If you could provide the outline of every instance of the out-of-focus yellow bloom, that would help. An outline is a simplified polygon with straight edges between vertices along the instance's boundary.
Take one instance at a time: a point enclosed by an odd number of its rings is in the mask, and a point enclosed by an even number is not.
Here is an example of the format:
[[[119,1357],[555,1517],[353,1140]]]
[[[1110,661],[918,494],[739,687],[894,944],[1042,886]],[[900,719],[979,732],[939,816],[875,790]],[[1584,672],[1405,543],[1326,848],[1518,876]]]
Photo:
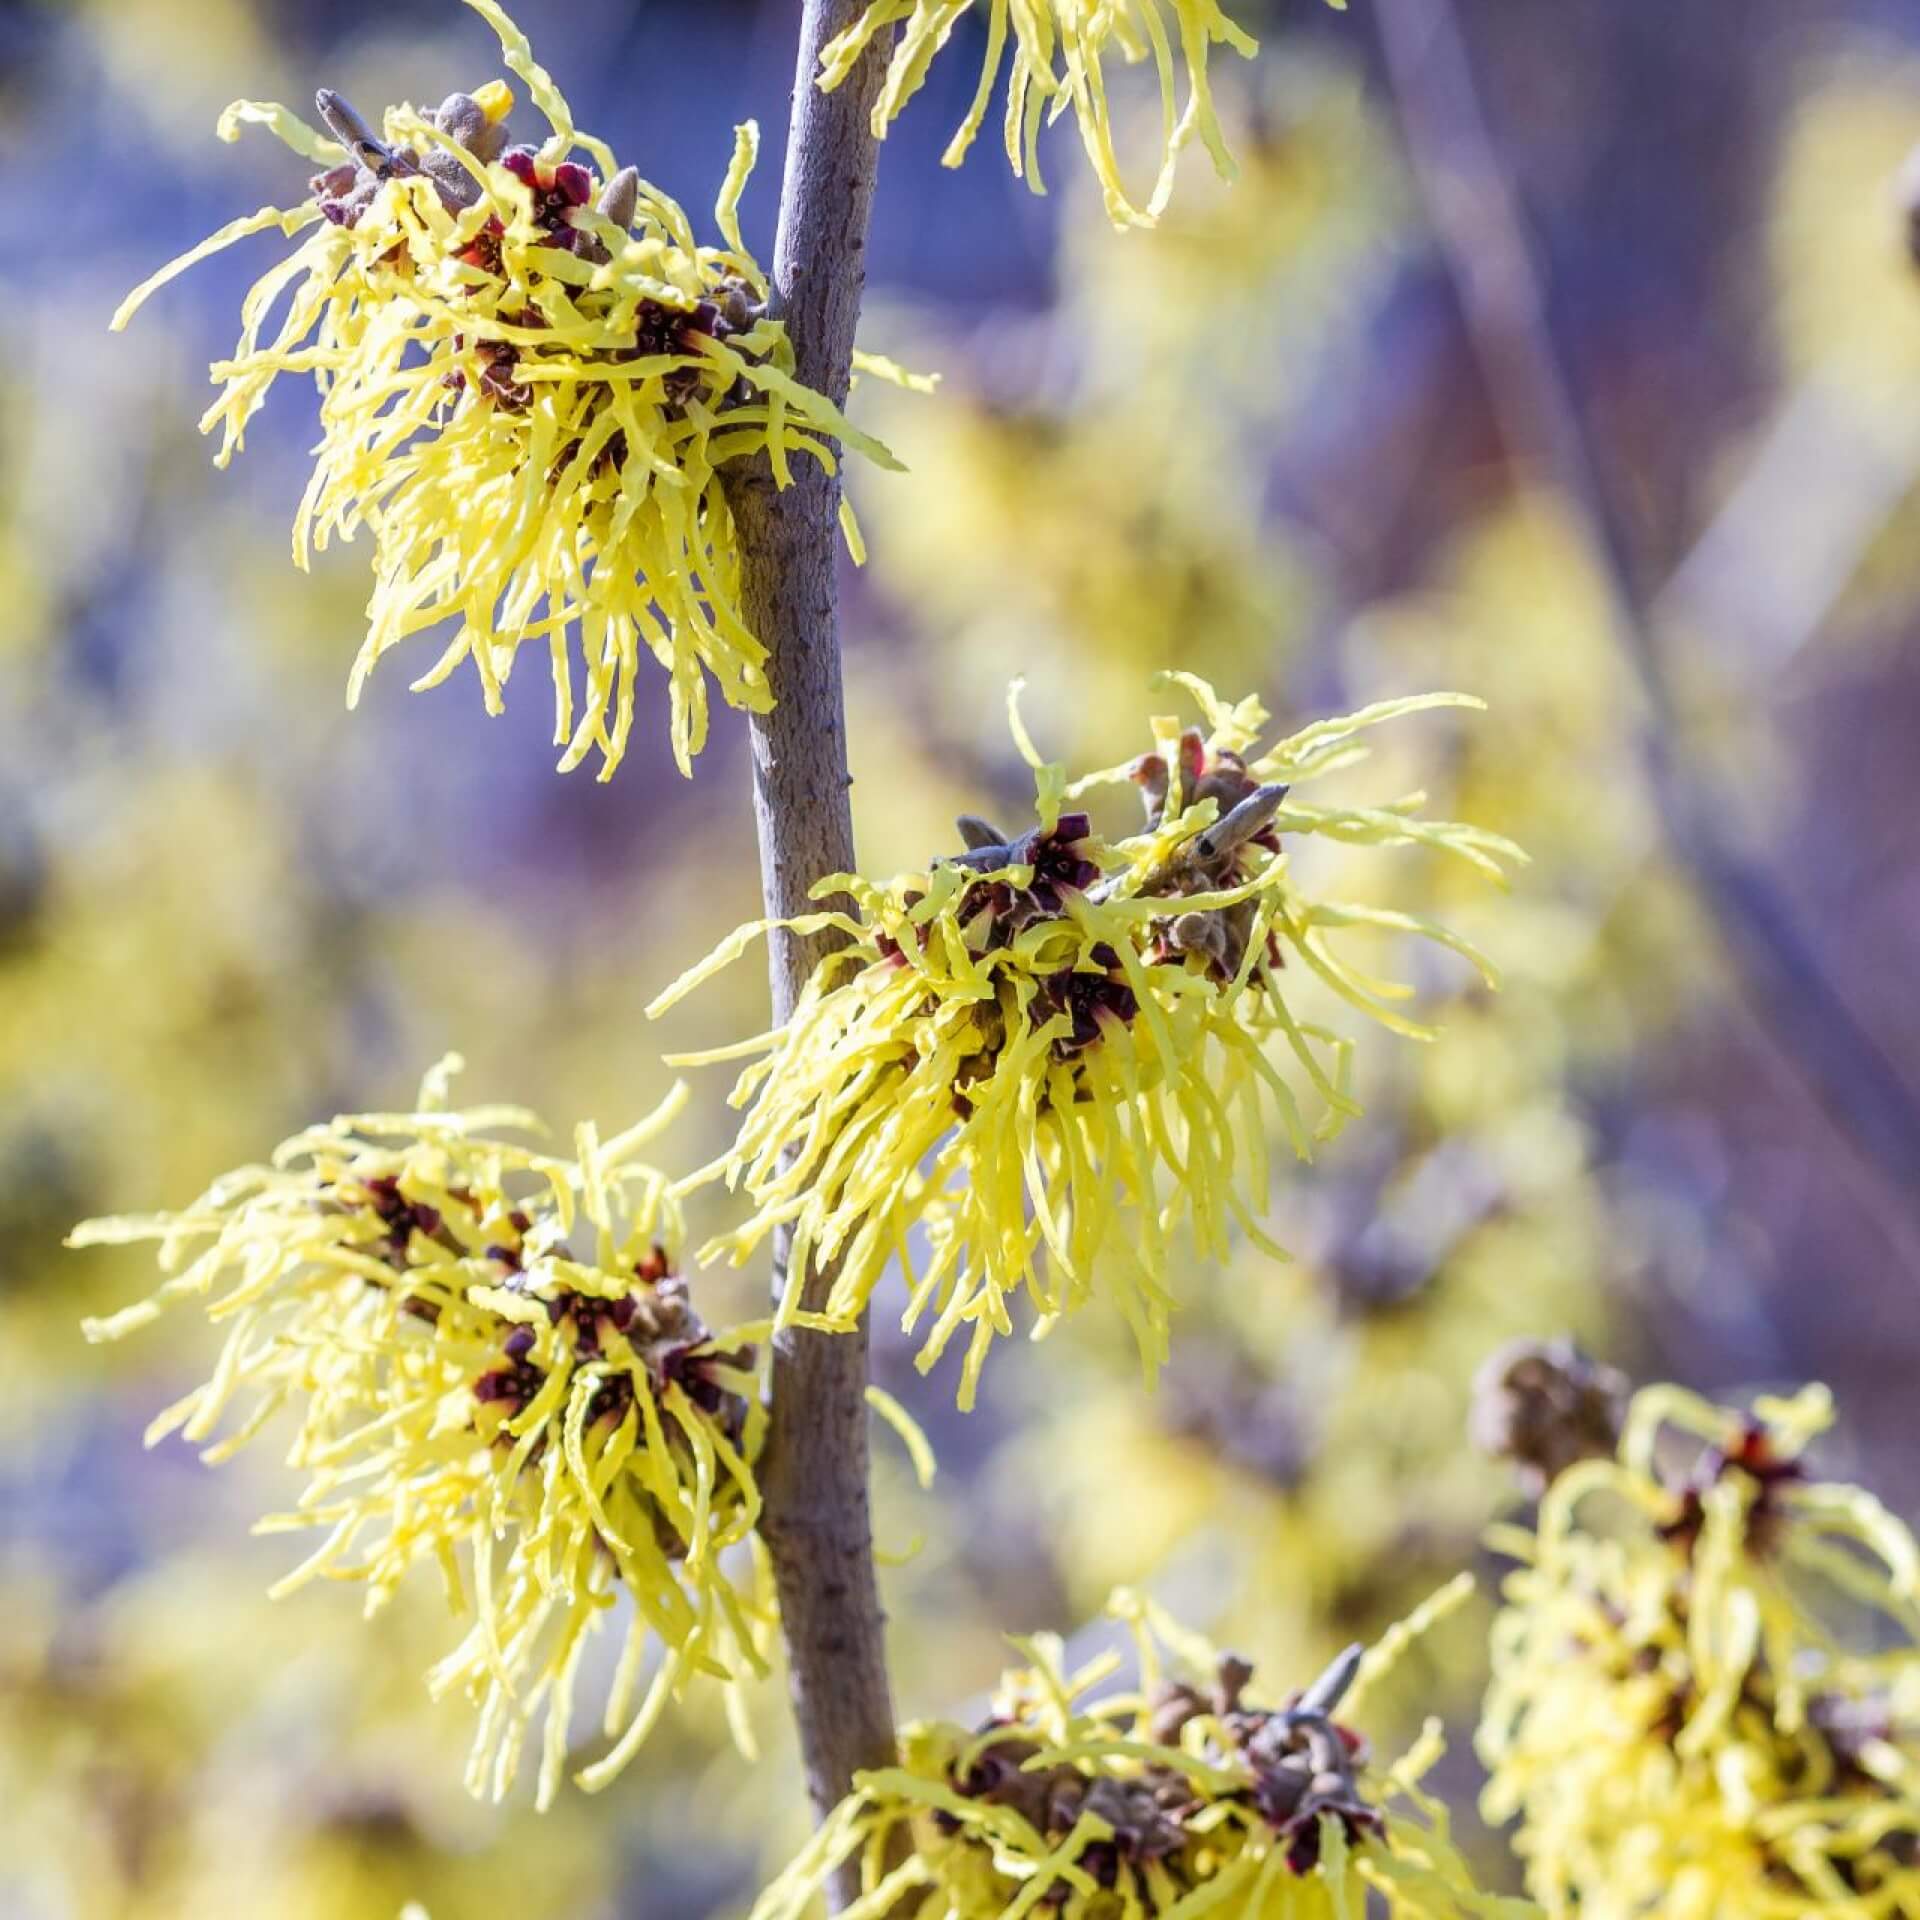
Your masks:
[[[736,211],[757,152],[757,129],[742,126],[714,214],[724,246],[700,246],[684,210],[574,125],[566,102],[494,0],[465,0],[489,22],[552,132],[540,147],[509,145],[510,90],[498,80],[429,112],[395,106],[377,137],[336,94],[319,96],[331,139],[279,106],[239,101],[220,120],[223,139],[258,123],[322,168],[305,203],[239,218],[140,286],[114,317],[118,328],[156,288],[210,253],[262,230],[308,236],[246,296],[237,352],[212,370],[223,391],[201,425],[221,428],[224,465],[280,374],[312,374],[321,394],[322,443],[293,531],[295,560],[369,527],[376,547],[368,632],[348,685],[350,703],[377,659],[409,636],[457,619],[454,636],[417,686],[437,685],[471,656],[490,711],[498,711],[517,648],[536,640],[551,657],[563,770],[598,750],[606,778],[627,749],[642,648],[668,670],[674,756],[684,772],[706,738],[708,676],[731,705],[766,709],[765,650],[741,618],[737,536],[718,470],[764,453],[782,485],[797,454],[833,465],[835,439],[888,466],[892,457],[792,374],[791,342],[765,311],[766,279],[742,241]],[[585,669],[577,701],[570,646]]]
[[[0,1425],[36,1425],[59,1394],[72,1391],[73,1317],[114,1297],[110,1260],[83,1280],[58,1245],[78,1211],[135,1198],[147,1182],[187,1184],[245,1149],[248,1124],[296,1099],[298,1085],[331,1071],[338,1034],[324,1009],[333,1004],[346,932],[257,786],[222,763],[183,767],[116,738],[111,759],[85,734],[65,772],[71,795],[58,838],[43,833],[19,868],[0,850],[0,1230],[10,1248],[5,1285],[8,1337],[0,1351]],[[112,766],[112,787],[80,770],[96,760]]]
[[[1562,1324],[1596,1336],[1604,1326],[1598,1202],[1566,1114],[1539,1094],[1509,1112],[1407,1156],[1388,1184],[1356,1177],[1351,1156],[1302,1185],[1294,1229],[1299,1258],[1283,1267],[1249,1249],[1195,1289],[1158,1394],[1141,1395],[1117,1340],[1079,1337],[1031,1382],[1032,1413],[1011,1427],[995,1467],[996,1513],[1033,1511],[1067,1594],[1083,1608],[1117,1584],[1192,1577],[1202,1568],[1221,1599],[1213,1628],[1268,1672],[1310,1669],[1352,1638],[1370,1638],[1470,1556],[1502,1484],[1500,1468],[1460,1445],[1474,1369],[1491,1343]],[[1446,1659],[1485,1633],[1485,1617],[1455,1622],[1450,1648],[1395,1677],[1422,1711],[1471,1711],[1484,1680],[1475,1658]],[[1447,1006],[1444,1047],[1478,1031],[1490,1098],[1504,1092],[1504,1023],[1456,1004]],[[1369,1101],[1369,1144],[1386,1131]],[[1425,1073],[1435,1050],[1422,1050],[1410,1064]]]
[[[1746,1920],[1746,1916],[1920,1916],[1920,1552],[1908,1530],[1863,1490],[1813,1480],[1803,1452],[1832,1419],[1827,1391],[1814,1386],[1790,1399],[1760,1399],[1752,1416],[1714,1407],[1673,1387],[1636,1396],[1616,1457],[1584,1461],[1562,1470],[1543,1498],[1536,1534],[1501,1534],[1524,1565],[1508,1579],[1493,1642],[1494,1673],[1478,1743],[1492,1773],[1485,1805],[1490,1818],[1521,1817],[1518,1839],[1533,1892],[1550,1913],[1614,1920],[1655,1912],[1681,1920]]]
[[[972,817],[960,822],[968,850],[879,887],[846,874],[822,881],[816,894],[851,893],[859,911],[805,915],[796,926],[838,930],[847,943],[821,964],[784,1029],[676,1064],[760,1055],[733,1090],[747,1114],[732,1151],[686,1184],[724,1176],[752,1195],[754,1217],[704,1251],[741,1260],[780,1224],[793,1223],[795,1277],[811,1256],[837,1268],[828,1316],[851,1325],[896,1255],[909,1277],[908,1327],[932,1313],[919,1364],[929,1368],[961,1328],[972,1328],[960,1396],[969,1405],[989,1345],[1012,1328],[1007,1297],[1024,1288],[1040,1314],[1038,1333],[1101,1289],[1126,1314],[1150,1370],[1166,1353],[1174,1232],[1184,1219],[1200,1256],[1225,1254],[1231,1230],[1279,1255],[1264,1231],[1272,1127],[1305,1159],[1357,1109],[1347,1089],[1350,1040],[1293,1012],[1290,961],[1356,1008],[1403,1034],[1426,1034],[1395,1005],[1409,990],[1363,974],[1332,943],[1347,929],[1428,936],[1487,964],[1438,924],[1392,909],[1311,900],[1295,886],[1283,835],[1449,850],[1498,879],[1515,848],[1472,827],[1420,818],[1417,796],[1380,808],[1314,808],[1292,797],[1306,780],[1364,757],[1362,730],[1459,696],[1414,697],[1317,724],[1256,754],[1268,715],[1253,698],[1231,706],[1191,676],[1173,675],[1199,702],[1211,731],[1155,720],[1156,751],[1069,785],[1061,766],[1042,764],[1014,711],[1014,737],[1037,774],[1039,826],[1011,839]],[[1131,779],[1147,799],[1145,830],[1110,841],[1062,802]],[[742,953],[767,923],[744,927],[655,1001],[659,1012]],[[1291,1055],[1317,1114],[1267,1054],[1275,1044]]]
[[[0,1565],[0,1908],[11,1920],[58,1915],[80,1920],[391,1920],[407,1896],[425,1897],[443,1915],[503,1908],[599,1915],[608,1911],[615,1868],[589,1830],[600,1809],[577,1798],[542,1816],[529,1807],[473,1805],[446,1770],[451,1728],[427,1704],[417,1673],[437,1624],[427,1595],[403,1596],[370,1636],[345,1615],[262,1613],[238,1554],[225,1550],[171,1555],[94,1593],[84,1572],[58,1570],[58,1552],[42,1552],[32,1575]]]
[[[178,1430],[216,1462],[231,1457],[286,1406],[299,1416],[290,1461],[312,1477],[296,1511],[264,1520],[263,1531],[326,1528],[325,1543],[274,1589],[276,1597],[316,1577],[367,1582],[371,1614],[421,1560],[438,1564],[456,1610],[472,1599],[473,1625],[428,1679],[434,1693],[461,1689],[481,1712],[467,1785],[504,1795],[534,1722],[545,1713],[538,1800],[550,1803],[565,1765],[576,1680],[593,1630],[624,1612],[625,1649],[604,1716],[612,1750],[579,1777],[590,1788],[605,1784],[637,1750],[667,1704],[700,1674],[722,1680],[738,1731],[737,1688],[762,1670],[773,1609],[765,1558],[752,1533],[760,1506],[752,1468],[764,1432],[744,1336],[710,1337],[673,1268],[682,1226],[666,1177],[633,1157],[678,1111],[680,1090],[648,1119],[607,1142],[583,1124],[571,1159],[549,1156],[499,1136],[541,1127],[519,1108],[447,1109],[452,1056],[428,1075],[415,1113],[344,1116],[286,1142],[269,1165],[232,1172],[183,1213],[87,1222],[73,1245],[158,1240],[167,1281],[150,1300],[86,1327],[90,1339],[112,1339],[153,1320],[170,1302],[200,1296],[227,1337],[210,1379],[154,1419],[149,1444]]]
[[[1903,240],[1900,205],[1890,191],[1920,136],[1915,90],[1920,67],[1903,48],[1867,41],[1796,69],[1802,87],[1784,124],[1770,210],[1770,318],[1781,352],[1793,373],[1851,390],[1871,406],[1900,408],[1920,381],[1920,317],[1915,311],[1914,261]]]
[[[922,642],[900,670],[938,677],[927,721],[969,757],[982,746],[969,722],[1018,671],[1072,732],[1062,757],[1115,754],[1137,724],[1138,680],[1166,662],[1168,633],[1181,634],[1181,665],[1220,685],[1255,684],[1291,657],[1275,636],[1320,631],[1330,613],[1314,545],[1274,517],[1267,475],[1274,447],[1312,433],[1328,389],[1325,362],[1352,342],[1391,246],[1397,177],[1389,132],[1365,110],[1365,90],[1343,65],[1302,49],[1286,60],[1258,62],[1222,106],[1245,177],[1233,185],[1187,180],[1147,246],[1115,245],[1092,191],[1069,193],[1061,210],[1059,308],[1030,340],[942,339],[942,316],[930,306],[875,313],[876,332],[939,343],[922,349],[951,368],[938,408],[877,391],[870,425],[911,455],[911,470],[860,502],[874,552],[873,584]],[[1337,508],[1345,538],[1363,542],[1366,507],[1336,483],[1316,497],[1316,511]],[[954,554],[994,553],[994,592],[983,595]],[[1481,684],[1448,671],[1433,684]]]
[[[1207,67],[1215,43],[1250,58],[1258,47],[1213,0],[989,0],[988,38],[979,85],[967,115],[942,158],[948,167],[960,164],[983,123],[1012,38],[1003,131],[1013,173],[1043,193],[1037,141],[1041,128],[1071,109],[1102,189],[1108,215],[1116,226],[1151,225],[1169,200],[1179,153],[1197,134],[1224,178],[1234,172],[1208,87]],[[819,85],[830,90],[844,81],[870,45],[883,34],[894,34],[886,79],[871,119],[875,137],[883,137],[971,7],[974,0],[872,0],[863,15],[823,49]],[[1113,51],[1130,63],[1154,59],[1163,103],[1160,172],[1143,207],[1127,192],[1115,152],[1104,62]],[[1186,68],[1187,99],[1179,106],[1176,60]]]
[[[1117,1594],[1110,1611],[1129,1628],[1137,1651],[1137,1686],[1088,1699],[1123,1664],[1109,1652],[1073,1670],[1056,1635],[1014,1642],[1033,1664],[1006,1675],[988,1720],[976,1731],[938,1722],[905,1730],[901,1766],[857,1777],[855,1790],[755,1906],[753,1920],[803,1920],[838,1867],[858,1861],[864,1893],[845,1913],[852,1920],[877,1920],[914,1892],[925,1920],[1008,1920],[1045,1910],[1076,1920],[1195,1920],[1204,1914],[1280,1920],[1338,1920],[1371,1910],[1406,1917],[1532,1916],[1534,1907],[1480,1892],[1449,1837],[1446,1814],[1418,1785],[1443,1750],[1436,1722],[1397,1765],[1376,1770],[1361,1736],[1333,1717],[1349,1689],[1378,1675],[1408,1638],[1461,1593],[1456,1585],[1364,1657],[1353,1647],[1312,1687],[1269,1710],[1245,1700],[1252,1669],[1213,1650],[1137,1595]]]

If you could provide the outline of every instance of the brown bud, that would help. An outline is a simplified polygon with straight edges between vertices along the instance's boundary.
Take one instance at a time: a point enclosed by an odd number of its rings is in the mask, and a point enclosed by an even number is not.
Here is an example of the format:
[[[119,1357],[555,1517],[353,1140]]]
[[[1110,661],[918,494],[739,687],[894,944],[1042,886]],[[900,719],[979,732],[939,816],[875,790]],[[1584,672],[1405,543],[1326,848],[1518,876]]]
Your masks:
[[[1141,756],[1133,762],[1128,775],[1141,789],[1149,826],[1158,826],[1163,813],[1169,790],[1169,770],[1164,758],[1156,753]]]
[[[596,203],[596,210],[623,231],[630,227],[637,211],[639,180],[638,170],[630,166],[620,170],[607,182]]]
[[[1246,1658],[1232,1653],[1223,1653],[1219,1661],[1216,1676],[1216,1711],[1224,1716],[1240,1709],[1243,1693],[1254,1677],[1254,1667]]]
[[[374,133],[371,127],[344,96],[333,90],[322,88],[315,95],[316,111],[328,130],[353,156],[360,164],[382,180],[398,172],[413,173],[416,169],[411,158],[392,149]]]
[[[1470,1436],[1485,1453],[1512,1461],[1528,1497],[1537,1498],[1560,1472],[1584,1458],[1611,1456],[1617,1445],[1629,1387],[1624,1374],[1585,1355],[1572,1340],[1537,1341],[1522,1339],[1505,1344],[1488,1357],[1475,1376],[1469,1419]]]
[[[1364,1662],[1365,1648],[1356,1642],[1333,1658],[1317,1678],[1301,1695],[1293,1710],[1296,1714],[1322,1716],[1331,1714],[1351,1688]]]
[[[313,175],[308,182],[309,192],[314,198],[339,199],[352,192],[360,176],[360,170],[354,162],[345,162]]]
[[[1171,1682],[1162,1686],[1151,1702],[1144,1730],[1146,1739],[1158,1745],[1177,1745],[1183,1728],[1193,1719],[1208,1710],[1208,1702],[1193,1688],[1183,1683]]]
[[[1286,784],[1274,783],[1257,788],[1199,836],[1194,846],[1197,856],[1203,863],[1212,864],[1264,830],[1272,822],[1289,790]]]
[[[432,116],[435,126],[483,163],[500,158],[510,138],[507,121],[492,119],[473,96],[462,92],[448,95]]]
[[[483,108],[471,95],[459,91],[448,96],[432,114],[433,124],[456,143],[471,150],[484,129],[491,125]]]
[[[738,276],[729,276],[714,289],[712,297],[719,310],[722,322],[730,333],[743,333],[766,314],[765,302],[756,296],[750,284]]]
[[[478,202],[481,192],[481,187],[456,155],[444,149],[435,149],[427,154],[421,164],[421,169],[433,182],[443,203],[450,211],[457,212]]]
[[[1897,205],[1904,223],[1905,243],[1916,266],[1920,266],[1920,146],[1916,146],[1909,155],[1896,177],[1895,192]]]
[[[957,817],[955,825],[967,850],[977,850],[990,847],[1004,848],[1008,845],[1007,838],[998,828],[978,815],[964,814]]]
[[[1167,926],[1167,938],[1170,945],[1180,952],[1206,954],[1222,967],[1226,966],[1227,941],[1225,929],[1218,915],[1200,912],[1186,912],[1175,917]]]

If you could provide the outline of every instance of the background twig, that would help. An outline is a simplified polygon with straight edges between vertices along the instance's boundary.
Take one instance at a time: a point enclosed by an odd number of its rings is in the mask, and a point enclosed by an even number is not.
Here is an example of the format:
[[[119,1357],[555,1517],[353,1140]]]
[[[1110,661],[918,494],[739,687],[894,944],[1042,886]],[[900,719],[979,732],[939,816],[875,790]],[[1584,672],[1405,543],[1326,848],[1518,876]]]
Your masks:
[[[1690,763],[1653,620],[1638,587],[1632,551],[1563,366],[1518,200],[1480,106],[1467,47],[1451,0],[1376,0],[1373,7],[1410,163],[1455,286],[1499,426],[1513,458],[1555,486],[1573,513],[1606,598],[1612,629],[1643,691],[1651,717],[1643,743],[1650,781],[1668,840],[1711,915],[1757,1023],[1838,1133],[1884,1183],[1909,1217],[1920,1195],[1920,1098],[1849,1005],[1788,898],[1725,826],[1723,809]]]

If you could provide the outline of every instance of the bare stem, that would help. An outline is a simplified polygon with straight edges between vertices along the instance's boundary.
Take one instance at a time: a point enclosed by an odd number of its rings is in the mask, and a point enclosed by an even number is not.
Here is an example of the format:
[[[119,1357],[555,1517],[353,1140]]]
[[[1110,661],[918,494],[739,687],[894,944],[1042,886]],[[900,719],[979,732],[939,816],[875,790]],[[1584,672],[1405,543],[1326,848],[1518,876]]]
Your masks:
[[[871,1541],[866,1402],[867,1340],[865,1331],[839,1336],[792,1330],[776,1340],[771,1376],[771,1432],[761,1473],[765,1504],[762,1532],[774,1561],[803,1763],[816,1816],[845,1796],[855,1771],[894,1762],[895,1729]],[[839,481],[813,462],[797,458],[793,485],[778,490],[763,462],[740,472],[729,486],[743,557],[742,600],[749,624],[769,649],[774,709],[752,719],[752,747],[756,816],[766,914],[784,918],[807,910],[815,881],[854,866],[837,610]],[[838,91],[825,95],[812,83],[823,44],[862,12],[863,0],[805,0],[774,266],[772,306],[792,337],[799,380],[841,402],[847,393],[877,163],[868,117],[884,71],[884,50],[877,44]],[[785,1020],[831,938],[775,932],[769,946],[774,1020]],[[785,1288],[791,1240],[783,1232],[774,1245],[774,1292]],[[806,1277],[804,1303],[819,1305],[832,1275],[817,1270]],[[858,1887],[842,1884],[841,1905]]]
[[[1453,0],[1376,0],[1373,7],[1410,162],[1458,296],[1496,418],[1511,455],[1551,480],[1572,510],[1607,598],[1613,632],[1645,695],[1651,716],[1643,750],[1666,837],[1712,916],[1756,1023],[1843,1140],[1910,1220],[1920,1187],[1920,1097],[1850,1005],[1794,908],[1761,863],[1741,846],[1689,756],[1654,618],[1637,583],[1630,539],[1608,488],[1554,335],[1521,209],[1482,109]]]

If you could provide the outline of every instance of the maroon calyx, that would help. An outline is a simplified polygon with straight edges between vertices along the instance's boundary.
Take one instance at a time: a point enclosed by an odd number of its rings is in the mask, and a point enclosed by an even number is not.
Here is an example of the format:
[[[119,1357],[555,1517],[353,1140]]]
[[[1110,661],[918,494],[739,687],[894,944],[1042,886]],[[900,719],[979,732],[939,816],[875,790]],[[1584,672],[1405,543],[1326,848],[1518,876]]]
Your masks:
[[[1210,798],[1216,802],[1217,818],[1223,819],[1258,790],[1261,784],[1250,772],[1242,755],[1226,749],[1209,750],[1199,729],[1189,728],[1182,734],[1178,749],[1182,807],[1189,807]],[[1162,755],[1153,752],[1137,759],[1128,771],[1131,779],[1141,789],[1149,827],[1156,828],[1163,822],[1171,785],[1168,763]],[[1280,848],[1278,831],[1268,828],[1250,838],[1248,843],[1276,853]]]
[[[986,947],[1006,946],[1016,932],[1037,920],[1061,915],[1067,894],[1083,892],[1097,881],[1101,872],[1087,851],[1093,828],[1086,812],[1062,814],[1051,829],[1035,828],[1008,841],[974,845],[940,862],[984,873],[1007,867],[1025,867],[1031,874],[1023,886],[1004,879],[976,881],[963,892],[957,910],[963,922],[985,913],[989,918]]]
[[[381,1176],[363,1183],[372,1208],[389,1230],[395,1254],[404,1255],[412,1233],[417,1230],[432,1239],[441,1232],[443,1217],[439,1209],[427,1203],[410,1201],[402,1192],[396,1177]]]
[[[1691,1557],[1705,1524],[1705,1495],[1726,1476],[1739,1473],[1757,1484],[1748,1512],[1748,1543],[1755,1551],[1767,1551],[1777,1533],[1781,1517],[1780,1491],[1806,1479],[1804,1464],[1797,1458],[1783,1455],[1765,1422],[1748,1417],[1728,1444],[1708,1449],[1676,1490],[1679,1508],[1672,1519],[1659,1527],[1660,1536]]]
[[[473,353],[478,364],[477,383],[479,394],[506,412],[521,413],[531,407],[535,396],[532,385],[516,376],[523,349],[518,343],[496,339],[481,339],[474,343]],[[547,328],[546,317],[532,306],[499,316],[507,324],[532,330]],[[458,368],[442,377],[441,385],[458,393],[468,385],[466,373]],[[457,352],[464,346],[464,337],[457,334],[451,343]]]
[[[1277,1848],[1291,1873],[1305,1876],[1320,1862],[1328,1821],[1337,1821],[1354,1844],[1384,1831],[1384,1816],[1363,1797],[1358,1777],[1366,1756],[1365,1742],[1330,1715],[1360,1667],[1360,1648],[1343,1653],[1318,1680],[1275,1711],[1251,1708],[1242,1697],[1253,1672],[1245,1660],[1224,1655],[1210,1684],[1164,1684],[1132,1725],[1132,1738],[1147,1748],[1181,1749],[1190,1722],[1208,1720],[1204,1738],[1184,1750],[1246,1781],[1228,1796],[1253,1809],[1275,1835]],[[1003,1714],[983,1722],[980,1733],[993,1736],[966,1764],[948,1767],[947,1782],[964,1799],[1012,1810],[1050,1843],[1065,1839],[1089,1814],[1103,1821],[1111,1834],[1078,1854],[1077,1865],[1103,1888],[1141,1887],[1148,1869],[1163,1873],[1183,1895],[1199,1885],[1210,1801],[1171,1752],[1165,1761],[1145,1752],[1139,1771],[1124,1777],[1084,1771],[1072,1761],[1038,1767],[1042,1747]],[[965,1832],[965,1822],[940,1812],[934,1824],[949,1837]],[[1061,1881],[1042,1898],[1045,1906],[1063,1905],[1072,1890]]]
[[[706,1350],[708,1331],[689,1304],[684,1280],[672,1272],[664,1249],[655,1244],[635,1265],[636,1285],[626,1294],[603,1296],[565,1287],[537,1295],[553,1339],[576,1366],[604,1364],[611,1369],[596,1382],[585,1413],[588,1426],[625,1421],[635,1404],[635,1380],[643,1373],[656,1399],[675,1384],[738,1445],[744,1435],[749,1404],[737,1390],[717,1376],[720,1371],[750,1371],[754,1358],[751,1348],[716,1353]],[[502,1343],[500,1361],[477,1376],[472,1390],[480,1404],[503,1408],[508,1420],[523,1410],[546,1382],[549,1370],[534,1357],[542,1342],[534,1326],[515,1324]],[[488,1250],[495,1258],[509,1249],[498,1247]],[[525,1292],[525,1279],[509,1283]],[[512,1271],[523,1272],[516,1255]]]
[[[884,964],[893,967],[905,966],[906,962],[906,951],[895,938],[877,927],[874,931],[874,944]],[[926,897],[923,890],[910,890],[902,896],[902,908],[910,911]],[[927,949],[930,938],[930,927],[923,923],[915,928],[916,944],[923,952]]]
[[[501,164],[530,191],[533,223],[549,235],[547,244],[581,254],[587,246],[599,246],[591,234],[573,227],[571,213],[589,204],[594,193],[594,178],[588,169],[572,161],[544,162],[534,146],[518,145],[510,148],[501,156]]]
[[[1126,977],[1117,951],[1103,942],[1089,955],[1100,971],[1065,968],[1041,979],[1030,1014],[1037,1026],[1064,1012],[1071,1018],[1071,1031],[1055,1038],[1051,1049],[1056,1060],[1068,1060],[1100,1040],[1105,1023],[1131,1024],[1139,1012],[1139,1002]]]
[[[1034,1741],[1012,1731],[985,1748],[965,1770],[949,1769],[949,1783],[965,1798],[1017,1812],[1032,1828],[1051,1839],[1063,1839],[1089,1814],[1106,1821],[1112,1837],[1089,1846],[1078,1856],[1077,1865],[1108,1889],[1119,1884],[1122,1870],[1176,1857],[1187,1841],[1184,1820],[1199,1808],[1190,1780],[1179,1769],[1150,1763],[1137,1778],[1089,1777],[1070,1763],[1036,1769],[1027,1764],[1042,1751]],[[944,1812],[935,1816],[939,1829],[950,1834],[960,1830],[960,1823]],[[1058,1905],[1069,1889],[1062,1882],[1042,1904]],[[987,1722],[982,1731],[1007,1723],[998,1719]]]
[[[503,1344],[504,1363],[482,1373],[474,1382],[472,1389],[475,1399],[484,1405],[504,1404],[509,1418],[523,1410],[537,1395],[545,1383],[548,1373],[531,1358],[535,1342],[534,1329],[517,1325]]]

